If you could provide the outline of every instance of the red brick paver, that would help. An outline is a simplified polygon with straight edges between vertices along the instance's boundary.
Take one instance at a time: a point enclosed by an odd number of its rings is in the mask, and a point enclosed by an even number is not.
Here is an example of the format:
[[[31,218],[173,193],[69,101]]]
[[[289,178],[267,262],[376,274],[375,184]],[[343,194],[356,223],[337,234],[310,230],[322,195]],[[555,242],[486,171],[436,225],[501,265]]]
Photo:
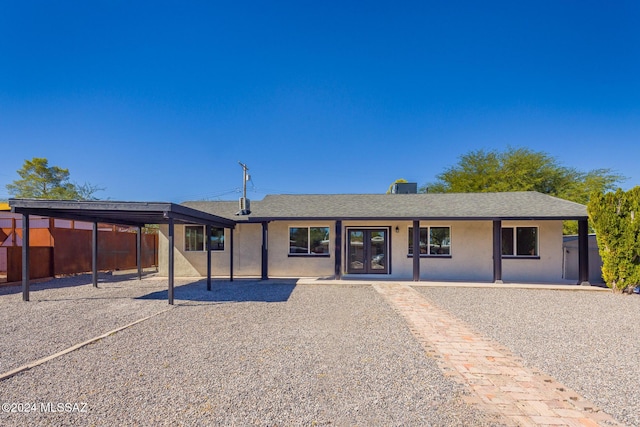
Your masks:
[[[520,426],[617,426],[621,425],[610,416],[597,408],[593,404],[551,377],[527,367],[506,349],[474,332],[462,321],[434,305],[430,300],[406,284],[374,284],[373,286],[407,322],[413,334],[423,344],[428,356],[435,358],[445,374],[455,377],[472,391],[471,403],[479,404],[485,409],[501,415],[508,423]]]

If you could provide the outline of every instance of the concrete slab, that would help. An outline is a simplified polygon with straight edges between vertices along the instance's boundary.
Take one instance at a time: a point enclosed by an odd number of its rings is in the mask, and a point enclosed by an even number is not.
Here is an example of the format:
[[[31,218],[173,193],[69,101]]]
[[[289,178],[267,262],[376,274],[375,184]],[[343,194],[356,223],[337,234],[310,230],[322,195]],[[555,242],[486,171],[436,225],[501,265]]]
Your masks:
[[[321,285],[325,284],[336,285],[362,285],[399,283],[413,287],[456,287],[479,288],[525,289],[534,289],[553,290],[576,291],[611,292],[609,288],[594,285],[590,286],[585,286],[567,283],[508,283],[474,282],[416,281],[408,281],[383,279],[377,280],[369,278],[365,279],[348,279],[342,280],[328,279],[316,277],[300,278],[297,282],[298,285]]]

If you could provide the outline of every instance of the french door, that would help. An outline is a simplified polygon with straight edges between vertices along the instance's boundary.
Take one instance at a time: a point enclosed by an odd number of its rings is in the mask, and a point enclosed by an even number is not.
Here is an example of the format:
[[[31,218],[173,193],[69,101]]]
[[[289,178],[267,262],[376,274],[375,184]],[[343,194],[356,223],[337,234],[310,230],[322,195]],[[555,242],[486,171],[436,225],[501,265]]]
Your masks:
[[[389,261],[388,229],[354,229],[350,228],[348,231],[348,260],[347,273],[374,274],[387,274],[389,270],[388,265]]]

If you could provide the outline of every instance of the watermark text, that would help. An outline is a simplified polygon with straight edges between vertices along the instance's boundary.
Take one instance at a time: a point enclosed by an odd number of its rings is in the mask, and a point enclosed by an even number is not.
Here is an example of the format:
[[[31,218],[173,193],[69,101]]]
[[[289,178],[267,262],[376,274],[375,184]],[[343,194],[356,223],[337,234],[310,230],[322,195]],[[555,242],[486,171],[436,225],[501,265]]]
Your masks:
[[[4,402],[2,405],[2,412],[5,413],[88,413],[88,406],[86,402]]]

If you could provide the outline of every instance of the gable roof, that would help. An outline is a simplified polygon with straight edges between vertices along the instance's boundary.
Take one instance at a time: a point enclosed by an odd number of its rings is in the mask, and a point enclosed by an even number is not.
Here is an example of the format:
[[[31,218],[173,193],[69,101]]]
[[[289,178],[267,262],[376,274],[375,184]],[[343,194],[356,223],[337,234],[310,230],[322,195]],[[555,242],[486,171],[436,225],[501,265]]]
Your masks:
[[[433,194],[346,194],[324,195],[269,195],[259,201],[251,201],[251,215],[237,216],[239,208],[238,202],[221,201],[193,202],[186,202],[182,205],[240,222],[253,222],[302,219],[317,220],[352,219],[357,220],[380,219],[407,220],[468,220],[551,219],[555,220],[587,219],[586,206],[536,192],[502,192],[500,193],[455,193]]]

